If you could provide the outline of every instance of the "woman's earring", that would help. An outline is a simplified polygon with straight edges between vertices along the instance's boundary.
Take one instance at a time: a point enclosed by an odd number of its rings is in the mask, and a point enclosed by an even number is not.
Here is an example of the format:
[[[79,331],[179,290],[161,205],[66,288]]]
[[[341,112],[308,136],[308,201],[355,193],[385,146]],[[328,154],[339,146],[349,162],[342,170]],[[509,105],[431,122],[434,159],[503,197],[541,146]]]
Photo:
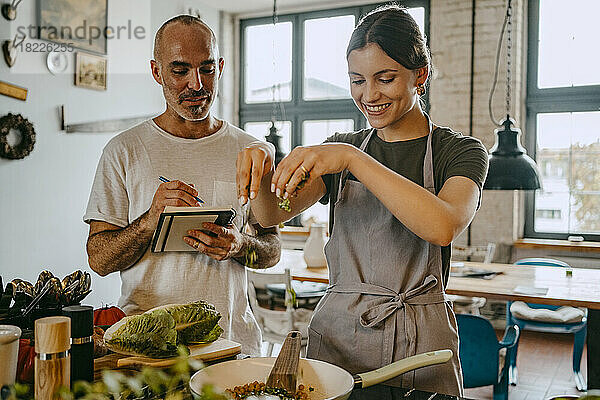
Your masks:
[[[425,88],[423,84],[421,83],[417,85],[416,92],[419,96],[421,96],[425,94]]]

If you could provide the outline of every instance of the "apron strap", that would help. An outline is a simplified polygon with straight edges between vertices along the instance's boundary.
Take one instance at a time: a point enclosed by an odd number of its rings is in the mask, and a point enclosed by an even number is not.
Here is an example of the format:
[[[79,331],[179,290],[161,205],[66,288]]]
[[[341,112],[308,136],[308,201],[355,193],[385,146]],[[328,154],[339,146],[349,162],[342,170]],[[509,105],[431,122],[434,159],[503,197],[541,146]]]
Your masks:
[[[433,125],[430,118],[427,113],[424,113],[428,124],[428,135],[426,153],[424,161],[423,178],[424,176],[424,188],[434,194],[436,193],[433,166],[432,147]],[[349,172],[347,169],[341,172],[338,188],[337,197],[339,199],[341,195],[345,178],[346,178]],[[364,152],[370,139],[377,130],[373,128],[362,142],[359,149]]]
[[[436,193],[433,167],[432,146],[433,129],[433,125],[428,115],[425,113],[425,117],[427,118],[429,130],[426,153],[424,161],[423,170],[424,188],[426,189],[435,195]]]
[[[340,176],[340,180],[339,182],[337,195],[337,199],[341,199],[340,198],[342,192],[344,181],[347,176],[349,172],[346,168],[345,170],[343,170]],[[373,128],[366,137],[361,144],[359,148],[360,150],[364,152],[370,139],[376,130]]]

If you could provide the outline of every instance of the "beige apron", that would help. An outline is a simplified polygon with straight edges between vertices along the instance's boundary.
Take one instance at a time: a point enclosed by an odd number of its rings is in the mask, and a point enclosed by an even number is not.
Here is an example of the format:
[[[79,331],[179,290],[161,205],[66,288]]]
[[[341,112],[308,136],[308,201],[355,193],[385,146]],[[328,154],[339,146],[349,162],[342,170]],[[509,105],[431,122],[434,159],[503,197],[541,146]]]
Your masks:
[[[365,372],[418,353],[447,348],[453,350],[454,356],[447,364],[423,368],[403,375],[385,384],[453,395],[462,395],[462,376],[458,355],[458,334],[456,320],[442,284],[442,266],[441,247],[421,239],[408,229],[359,181],[344,180],[348,173],[347,169],[341,175],[335,207],[333,231],[325,249],[329,268],[330,287],[318,305],[309,326],[308,357],[336,364],[352,373]],[[432,132],[431,122],[423,168],[424,187],[435,195],[432,152]],[[363,152],[375,130],[372,130],[359,147]]]

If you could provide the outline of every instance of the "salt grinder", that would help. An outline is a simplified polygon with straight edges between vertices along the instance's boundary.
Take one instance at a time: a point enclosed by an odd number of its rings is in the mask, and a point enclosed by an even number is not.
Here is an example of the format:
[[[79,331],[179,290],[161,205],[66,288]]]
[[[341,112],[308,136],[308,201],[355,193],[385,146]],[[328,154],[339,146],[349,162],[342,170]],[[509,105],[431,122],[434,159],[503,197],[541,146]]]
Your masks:
[[[70,387],[70,343],[71,321],[68,317],[62,316],[49,317],[42,318],[35,321],[35,350],[36,354],[35,363],[35,399],[39,400],[52,399],[56,397],[56,392],[61,386]]]
[[[93,370],[94,366],[93,355],[93,307],[76,305],[65,307],[62,310],[64,315],[71,319],[71,382],[73,383],[79,380],[84,380],[90,382],[93,380]]]

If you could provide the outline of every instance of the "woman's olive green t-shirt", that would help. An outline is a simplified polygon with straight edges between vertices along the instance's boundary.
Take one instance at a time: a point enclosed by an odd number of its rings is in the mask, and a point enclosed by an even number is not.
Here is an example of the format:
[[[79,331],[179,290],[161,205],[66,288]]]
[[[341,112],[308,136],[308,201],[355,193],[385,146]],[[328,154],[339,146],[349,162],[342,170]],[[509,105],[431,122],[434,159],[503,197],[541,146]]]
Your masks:
[[[452,176],[464,176],[476,183],[480,190],[481,200],[481,190],[487,174],[488,160],[487,150],[477,138],[465,136],[446,127],[438,127],[433,132],[432,143],[434,178],[436,193],[437,195],[446,181]],[[375,132],[370,139],[365,151],[380,163],[417,184],[423,187],[423,166],[427,143],[427,136],[404,141],[387,142],[380,138]],[[320,201],[324,204],[331,204],[330,210],[329,229],[330,233],[333,227],[335,211],[334,205],[337,199],[339,181],[341,173],[322,176],[322,178],[327,188],[327,192]],[[327,139],[326,142],[343,142],[359,147],[372,129],[365,129],[360,131],[349,133],[337,133]],[[445,287],[448,278],[451,250],[451,246],[446,246],[442,249],[442,263],[444,282]],[[348,173],[348,179],[357,180],[354,176]]]

